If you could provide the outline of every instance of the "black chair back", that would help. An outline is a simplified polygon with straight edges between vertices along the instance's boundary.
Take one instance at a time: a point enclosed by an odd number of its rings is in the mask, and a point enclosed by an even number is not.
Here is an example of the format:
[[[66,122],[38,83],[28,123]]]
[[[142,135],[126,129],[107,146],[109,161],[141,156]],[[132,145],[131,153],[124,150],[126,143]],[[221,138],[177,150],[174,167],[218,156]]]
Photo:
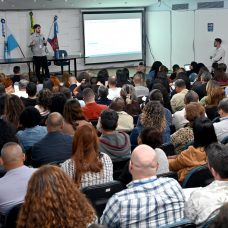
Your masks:
[[[182,185],[183,188],[189,188],[200,187],[204,187],[210,184],[214,179],[208,167],[206,165],[204,166],[198,166],[194,168],[188,173],[183,182]]]
[[[8,212],[8,213],[6,217],[5,224],[5,226],[3,227],[8,228],[16,228],[16,224],[19,213],[21,208],[23,204],[19,204],[15,206]]]
[[[156,177],[167,177],[172,178],[178,181],[178,176],[176,172],[170,171],[169,172],[156,175],[158,176]]]
[[[126,164],[129,164],[129,159],[125,160],[116,162],[113,162],[113,179],[116,180],[117,180],[120,175],[122,172]]]
[[[170,156],[175,155],[175,149],[173,145],[174,144],[169,143],[165,144],[164,144],[159,147],[165,152],[166,156]]]
[[[111,196],[116,193],[119,192],[124,189],[122,183],[118,181],[113,181],[106,183],[92,186],[84,187],[82,190],[82,191],[91,202],[93,206],[96,210],[98,218],[99,216],[100,218],[102,214],[104,209],[105,209],[106,204]]]

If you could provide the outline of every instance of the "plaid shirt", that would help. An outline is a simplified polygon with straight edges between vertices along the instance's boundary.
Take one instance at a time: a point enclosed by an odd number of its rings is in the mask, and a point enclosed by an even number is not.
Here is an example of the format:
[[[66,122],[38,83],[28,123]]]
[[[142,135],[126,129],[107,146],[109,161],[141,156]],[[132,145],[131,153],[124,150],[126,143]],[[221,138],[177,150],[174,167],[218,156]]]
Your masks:
[[[169,178],[158,178],[155,176],[152,177],[133,181],[129,184],[127,189],[115,194],[108,202],[101,218],[102,224],[106,224],[109,228],[116,227],[128,227],[147,228],[163,226],[176,222],[184,218],[184,201],[185,201],[182,189],[176,180]]]

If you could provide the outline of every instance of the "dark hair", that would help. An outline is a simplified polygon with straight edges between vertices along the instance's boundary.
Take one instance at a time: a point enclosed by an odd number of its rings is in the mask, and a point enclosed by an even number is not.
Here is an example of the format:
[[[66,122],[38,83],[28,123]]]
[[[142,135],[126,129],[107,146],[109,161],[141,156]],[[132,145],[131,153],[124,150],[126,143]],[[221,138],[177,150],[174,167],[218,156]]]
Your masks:
[[[5,112],[5,104],[7,99],[7,95],[5,94],[0,94],[0,118]]]
[[[35,29],[42,26],[38,25],[40,24],[35,24],[33,27],[33,29]]]
[[[113,131],[117,128],[118,122],[118,118],[119,118],[117,113],[115,113],[117,112],[111,109],[109,109],[102,111],[102,112],[100,116],[100,121],[103,129],[105,130],[109,130]]]
[[[228,113],[228,98],[226,98],[222,99],[219,103],[218,108],[219,111],[220,109],[226,113]]]
[[[205,71],[203,72],[202,72],[201,76],[201,80],[204,80],[202,81],[207,82],[212,79],[212,76],[210,72],[206,71]]]
[[[163,64],[159,61],[155,61],[152,65],[150,71],[151,73],[151,71],[155,71],[155,77],[156,75],[159,70],[159,67]]]
[[[209,166],[214,169],[218,173],[221,178],[228,178],[228,145],[224,145],[219,143],[212,143],[205,149],[208,159]]]
[[[215,38],[215,41],[220,43],[221,44],[222,43],[222,39],[218,38]]]
[[[196,71],[197,75],[201,69],[202,68],[206,66],[202,63],[197,63]]]
[[[84,71],[82,72],[77,76],[77,80],[80,82],[83,80],[85,80],[85,83],[90,83],[90,81],[91,77],[90,77],[89,73],[88,73]]]
[[[49,79],[49,78],[45,78],[47,79],[44,79],[43,84],[43,89],[50,89],[48,90],[52,91],[54,85],[52,81],[52,80]]]
[[[189,90],[186,94],[184,98],[184,102],[185,104],[189,104],[191,102],[198,102],[199,101],[199,97],[197,93],[195,91],[191,90]]]
[[[59,112],[60,114],[64,114],[63,113],[64,106],[67,100],[66,96],[61,92],[53,94],[52,98],[51,99],[50,112]]]
[[[178,64],[174,64],[172,67],[173,71],[177,71],[180,67]]]
[[[190,89],[191,85],[190,80],[186,73],[187,72],[181,72],[177,74],[176,79],[176,80],[181,79],[185,81],[186,88],[189,89]]]
[[[192,61],[190,65],[192,66],[192,71],[196,73],[197,69],[197,62],[193,61]]]
[[[224,203],[222,207],[221,206],[220,211],[218,215],[214,218],[213,217],[212,223],[209,224],[208,228],[227,228],[228,220],[228,212],[227,214],[228,208],[228,203]]]
[[[127,75],[126,70],[125,71],[122,69],[118,69],[116,72],[116,77],[117,87],[121,87],[125,84],[129,84],[128,80],[129,78],[129,71]]]
[[[0,130],[1,128],[0,133],[0,152],[4,144],[10,142],[14,142],[18,143],[18,140],[16,136],[16,128],[11,123],[6,121],[2,119],[0,119]]]
[[[175,87],[182,88],[186,88],[186,84],[184,80],[182,79],[177,79],[175,82]]]
[[[104,86],[105,85],[105,81],[108,81],[109,75],[107,69],[103,69],[99,71],[97,75],[97,81],[101,82]]]
[[[5,87],[3,83],[0,83],[0,94],[4,94],[6,91],[5,92]]]
[[[26,93],[27,93],[29,97],[31,97],[35,96],[37,92],[37,88],[35,83],[31,82],[29,82],[26,87]]]
[[[20,66],[14,66],[13,70],[14,74],[18,74],[20,71]]]
[[[85,99],[89,99],[95,96],[94,91],[90,88],[85,88],[82,93],[83,94],[83,98]]]
[[[164,104],[163,97],[163,95],[161,91],[157,89],[153,89],[153,91],[152,89],[148,97],[148,100],[152,101],[155,100],[160,101],[161,104]]]
[[[162,139],[162,132],[161,132],[154,128],[148,128],[150,127],[146,128],[145,128],[141,131],[140,136],[139,136],[142,142],[142,144],[144,144],[148,145],[154,149],[161,146],[163,142]]]
[[[194,122],[193,123],[194,144],[194,146],[195,148],[200,147],[206,147],[210,144],[216,142],[217,142],[217,137],[215,133],[214,127],[212,121],[207,118],[203,117],[200,118],[196,118]]]
[[[32,82],[36,84],[37,84],[38,80],[39,79],[35,76],[31,76],[30,78],[30,82]]]
[[[60,92],[61,92],[65,95],[67,99],[71,99],[72,98],[72,94],[69,88],[65,87],[66,86],[61,86],[60,88]]]
[[[98,97],[101,98],[107,98],[108,94],[108,88],[104,86],[100,85],[102,86],[99,86],[98,91]]]
[[[46,110],[50,108],[52,94],[50,90],[48,89],[43,89],[38,93],[37,98],[37,104],[41,106]]]
[[[41,118],[41,116],[38,110],[32,106],[27,106],[29,107],[26,107],[23,111],[20,116],[20,124],[25,128],[31,128],[36,126],[39,125]]]
[[[109,106],[109,108],[115,111],[123,111],[125,108],[125,103],[123,99],[124,98],[118,97],[116,98],[114,98]]]

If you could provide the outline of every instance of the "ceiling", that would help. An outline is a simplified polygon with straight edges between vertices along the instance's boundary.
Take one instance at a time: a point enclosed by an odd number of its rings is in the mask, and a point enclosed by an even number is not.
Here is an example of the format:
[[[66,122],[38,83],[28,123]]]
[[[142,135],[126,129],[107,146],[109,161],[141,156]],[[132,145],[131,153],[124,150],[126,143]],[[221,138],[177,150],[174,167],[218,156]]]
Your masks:
[[[133,7],[145,7],[153,5],[151,4],[156,4],[160,2],[160,0],[0,0],[0,10],[25,10],[46,9],[62,9],[79,8],[83,9],[84,8],[112,8]]]

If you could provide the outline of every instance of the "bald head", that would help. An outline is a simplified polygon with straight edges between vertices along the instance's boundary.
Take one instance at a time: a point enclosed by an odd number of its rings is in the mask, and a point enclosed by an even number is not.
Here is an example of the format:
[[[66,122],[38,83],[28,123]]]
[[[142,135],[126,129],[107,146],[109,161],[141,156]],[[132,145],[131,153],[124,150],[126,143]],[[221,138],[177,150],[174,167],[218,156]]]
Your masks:
[[[50,132],[61,131],[63,126],[63,118],[61,114],[57,112],[54,112],[50,114],[49,115],[47,119],[47,126],[48,132]]]
[[[130,164],[129,168],[134,180],[137,179],[141,179],[150,177],[156,175],[156,173],[158,166],[157,158],[155,150],[150,147],[150,146],[144,144],[140,144],[142,145],[137,146],[132,153]]]
[[[21,165],[22,167],[25,159],[25,156],[20,145],[16,143],[12,142],[11,142],[4,144],[4,145],[1,151],[1,156],[3,163],[4,166],[6,170],[8,170],[20,167]]]

